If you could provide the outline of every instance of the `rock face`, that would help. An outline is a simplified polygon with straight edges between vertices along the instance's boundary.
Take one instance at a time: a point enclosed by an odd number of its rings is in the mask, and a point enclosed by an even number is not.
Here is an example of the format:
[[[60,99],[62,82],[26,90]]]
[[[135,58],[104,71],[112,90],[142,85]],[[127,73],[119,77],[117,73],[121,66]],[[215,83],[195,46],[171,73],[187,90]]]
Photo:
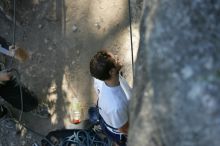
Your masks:
[[[130,107],[131,114],[130,121],[129,146],[139,145],[144,146],[220,146],[220,141],[219,137],[220,131],[220,100],[219,96],[220,86],[220,9],[220,1],[197,0],[189,1],[163,0],[145,0],[143,13],[140,32],[141,37],[136,66],[133,96]]]

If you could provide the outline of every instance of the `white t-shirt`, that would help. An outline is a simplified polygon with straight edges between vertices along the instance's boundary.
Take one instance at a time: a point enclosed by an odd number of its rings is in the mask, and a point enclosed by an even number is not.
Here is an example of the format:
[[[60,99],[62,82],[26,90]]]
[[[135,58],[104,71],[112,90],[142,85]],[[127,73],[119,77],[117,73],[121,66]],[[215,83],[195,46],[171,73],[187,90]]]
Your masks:
[[[119,77],[120,85],[114,87],[110,87],[106,85],[104,81],[101,81],[97,79],[94,79],[94,86],[99,98],[98,104],[100,109],[99,110],[100,113],[103,118],[107,124],[115,128],[121,128],[128,120],[128,114],[129,106],[128,108],[131,93],[131,89],[124,78],[120,76]],[[114,133],[121,133],[117,130],[114,130],[108,127],[107,128]]]

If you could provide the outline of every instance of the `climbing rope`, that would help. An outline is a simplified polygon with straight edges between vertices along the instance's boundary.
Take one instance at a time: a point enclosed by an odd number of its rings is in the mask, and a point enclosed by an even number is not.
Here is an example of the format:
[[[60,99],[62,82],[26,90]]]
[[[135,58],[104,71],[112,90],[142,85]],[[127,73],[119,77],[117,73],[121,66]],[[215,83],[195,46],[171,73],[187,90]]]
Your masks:
[[[9,70],[14,72],[19,85],[20,94],[21,102],[21,110],[18,121],[19,121],[20,124],[21,122],[21,121],[23,113],[23,95],[22,88],[21,84],[20,75],[17,69],[12,68],[12,69]]]
[[[12,49],[15,49],[16,35],[16,0],[14,0],[13,3],[13,46],[14,48]],[[23,96],[22,89],[20,81],[20,75],[18,71],[16,69],[15,72],[16,72],[19,83],[20,94],[21,100],[21,111],[19,117],[19,123],[21,123],[21,121],[23,113]],[[14,54],[11,60],[12,60],[11,65],[13,64],[15,54]]]
[[[16,25],[16,0],[14,0],[13,7],[13,44],[15,47],[15,39]]]
[[[21,121],[23,113],[23,96],[22,89],[20,81],[20,75],[18,71],[17,70],[17,69],[12,68],[14,61],[15,53],[14,53],[10,60],[9,65],[6,70],[7,71],[14,71],[16,73],[16,77],[19,83],[20,96],[21,102],[21,109],[18,122],[21,123]],[[13,35],[12,33],[13,39],[12,44],[13,48],[11,49],[17,49],[15,48],[16,38],[16,0],[13,0]]]
[[[16,0],[13,0],[13,26],[12,39],[12,43],[13,49],[15,49],[16,35]],[[10,60],[9,67],[8,66],[9,70],[12,66],[14,62],[14,59],[15,55],[14,53]]]
[[[16,0],[14,0],[13,3],[13,46],[14,48],[12,49],[17,49],[15,48],[16,36]],[[19,83],[20,96],[21,100],[21,111],[19,117],[19,123],[21,123],[21,121],[23,113],[23,96],[22,89],[20,81],[20,75],[18,71],[16,69],[15,72],[16,72]],[[12,56],[11,63],[12,66],[13,64],[15,54]]]
[[[42,143],[49,146],[53,146],[57,145],[62,146],[72,145],[83,146],[112,146],[113,142],[109,139],[106,137],[101,138],[95,130],[91,129],[87,130],[79,129],[73,129],[69,135],[68,136],[60,137],[56,137],[56,134],[49,137],[44,138],[42,141]],[[55,141],[51,139],[53,138],[52,137],[56,139]],[[69,130],[68,132],[70,132]]]
[[[132,70],[133,76],[132,75],[133,79],[134,82],[134,76],[135,71],[134,68],[135,70],[134,66],[135,68],[134,63],[134,59],[133,55],[134,57],[133,52],[133,45],[132,30],[132,18],[131,14],[132,16],[131,11],[131,2],[132,1],[128,0],[129,15],[129,22],[130,36],[131,50],[132,65]]]

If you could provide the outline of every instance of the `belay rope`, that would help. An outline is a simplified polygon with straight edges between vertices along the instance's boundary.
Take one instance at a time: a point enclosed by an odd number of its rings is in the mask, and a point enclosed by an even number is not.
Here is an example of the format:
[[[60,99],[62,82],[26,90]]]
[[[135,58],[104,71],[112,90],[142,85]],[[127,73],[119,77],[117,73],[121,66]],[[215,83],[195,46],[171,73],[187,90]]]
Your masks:
[[[14,0],[13,3],[13,46],[14,48],[12,49],[15,49],[16,36],[15,32],[16,34],[16,0]],[[17,75],[19,79],[19,87],[20,91],[21,105],[21,110],[19,118],[19,123],[21,123],[22,116],[23,112],[23,99],[22,88],[20,84],[20,76],[17,70]],[[13,64],[15,54],[14,54],[11,60],[11,65],[10,63],[11,67]]]
[[[13,0],[13,30],[12,34],[13,32],[12,37],[12,44],[14,50],[15,48],[16,36],[15,32],[16,34],[16,0]],[[10,66],[11,68],[14,62],[14,58],[15,54],[14,53],[10,60],[9,68],[10,70]]]
[[[17,74],[16,75],[19,85],[20,95],[21,105],[21,109],[18,121],[19,127],[18,126],[19,130],[21,130],[21,124],[22,126],[21,122],[24,108],[23,105],[23,98],[22,87],[20,81],[20,75],[17,69],[15,69],[12,67],[14,62],[15,53],[14,53],[10,60],[8,67],[7,66],[6,71],[13,71]],[[13,32],[12,37],[13,35],[12,40],[13,40],[12,43],[12,49],[17,49],[15,48],[16,38],[16,0],[13,0]]]
[[[132,66],[132,73],[133,83],[134,81],[134,76],[135,70],[133,52],[133,45],[132,30],[132,18],[131,14],[132,16],[131,10],[132,12],[131,7],[131,2],[132,1],[128,0],[128,4],[129,18],[129,26],[130,32],[129,30],[130,34],[130,38],[131,48],[131,52]]]

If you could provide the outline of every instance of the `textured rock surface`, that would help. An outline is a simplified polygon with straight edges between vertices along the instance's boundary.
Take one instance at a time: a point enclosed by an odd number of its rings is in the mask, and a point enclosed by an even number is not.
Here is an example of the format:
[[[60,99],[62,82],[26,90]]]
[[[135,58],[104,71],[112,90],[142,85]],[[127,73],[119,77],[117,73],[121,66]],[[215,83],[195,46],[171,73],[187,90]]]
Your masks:
[[[141,25],[141,38],[136,67],[136,74],[134,86],[134,92],[130,109],[131,111],[131,121],[129,139],[129,146],[139,145],[142,146],[220,146],[220,141],[219,137],[220,131],[220,101],[219,97],[220,85],[220,29],[220,1],[197,0],[191,1],[159,0],[146,0]]]

